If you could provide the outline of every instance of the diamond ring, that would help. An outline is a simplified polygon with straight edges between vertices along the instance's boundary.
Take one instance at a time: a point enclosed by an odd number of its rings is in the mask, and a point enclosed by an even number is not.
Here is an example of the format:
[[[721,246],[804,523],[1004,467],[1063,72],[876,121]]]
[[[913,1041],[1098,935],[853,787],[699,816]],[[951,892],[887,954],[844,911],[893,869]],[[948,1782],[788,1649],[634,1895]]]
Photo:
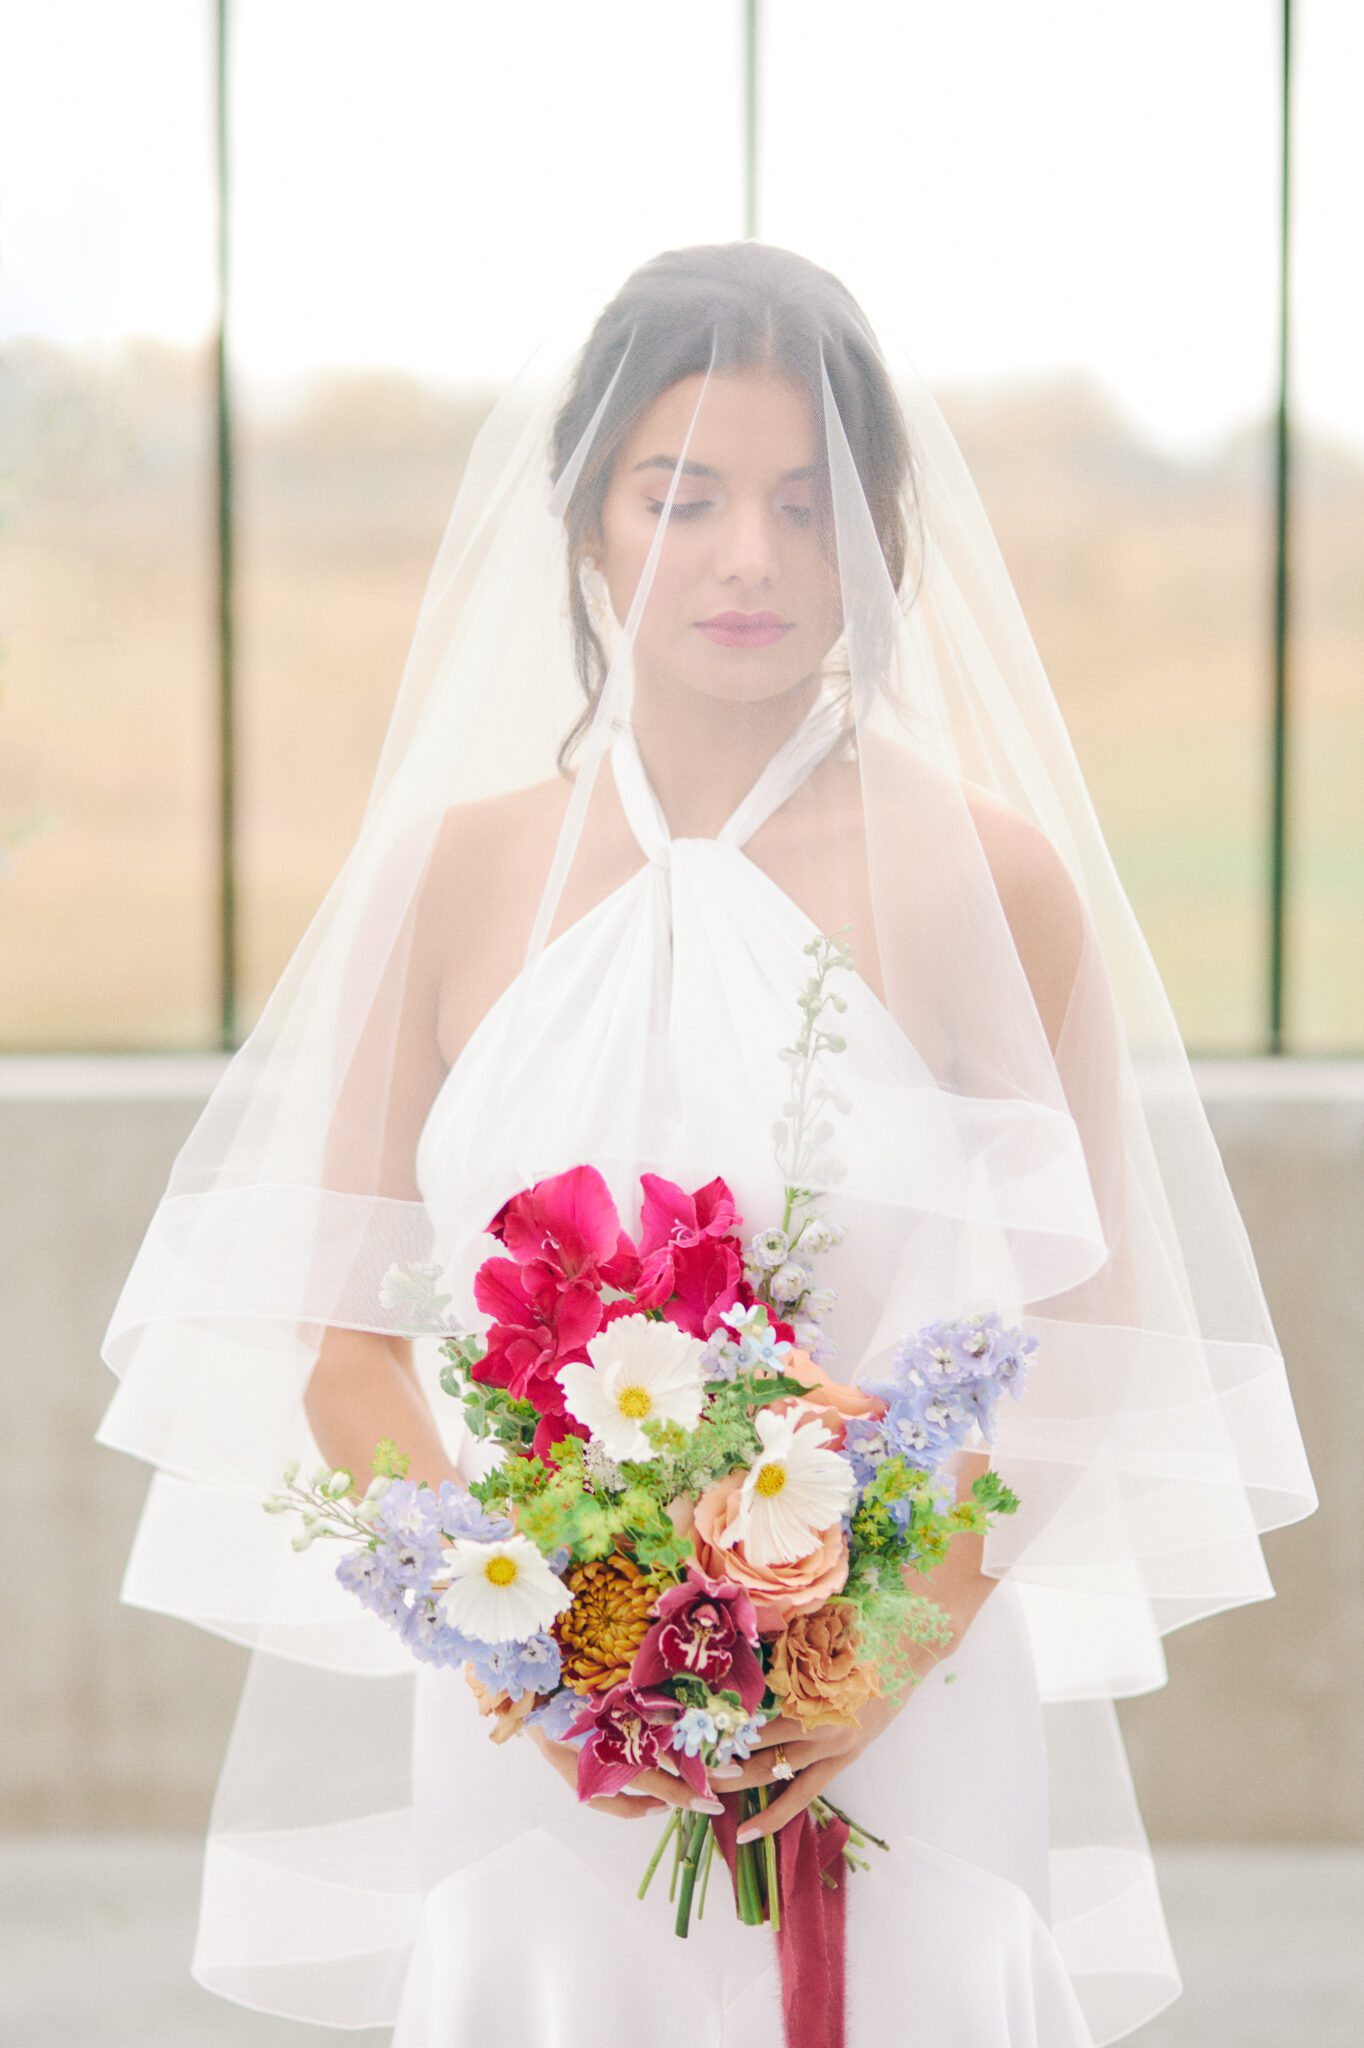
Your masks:
[[[786,1758],[784,1746],[776,1743],[773,1752],[773,1761],[771,1767],[771,1775],[774,1779],[787,1780],[794,1779],[795,1769]]]

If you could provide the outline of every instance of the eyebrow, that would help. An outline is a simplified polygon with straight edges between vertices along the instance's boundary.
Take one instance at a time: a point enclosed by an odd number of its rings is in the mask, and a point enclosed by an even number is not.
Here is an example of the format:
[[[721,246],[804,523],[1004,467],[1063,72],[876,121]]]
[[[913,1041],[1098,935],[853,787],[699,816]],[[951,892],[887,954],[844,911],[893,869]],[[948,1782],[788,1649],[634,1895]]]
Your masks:
[[[711,466],[689,460],[679,464],[676,457],[664,454],[656,454],[633,465],[632,474],[647,469],[679,470],[683,474],[718,480],[723,472]],[[777,480],[782,483],[814,479],[817,472],[813,464],[784,471]]]

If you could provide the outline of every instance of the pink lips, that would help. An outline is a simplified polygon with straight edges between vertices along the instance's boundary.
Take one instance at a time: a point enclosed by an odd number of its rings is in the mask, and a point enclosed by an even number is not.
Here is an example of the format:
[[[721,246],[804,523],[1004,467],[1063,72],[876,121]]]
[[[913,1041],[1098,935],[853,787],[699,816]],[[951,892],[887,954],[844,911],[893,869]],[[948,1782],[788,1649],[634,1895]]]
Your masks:
[[[790,629],[788,623],[775,613],[767,611],[749,613],[729,611],[698,623],[698,629],[715,644],[733,647],[758,647],[773,644]]]

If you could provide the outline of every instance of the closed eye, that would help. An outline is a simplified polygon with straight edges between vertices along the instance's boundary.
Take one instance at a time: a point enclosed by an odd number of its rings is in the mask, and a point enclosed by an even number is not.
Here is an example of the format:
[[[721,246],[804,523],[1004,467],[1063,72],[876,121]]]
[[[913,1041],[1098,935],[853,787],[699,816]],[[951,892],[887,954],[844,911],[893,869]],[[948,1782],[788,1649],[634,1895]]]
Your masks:
[[[713,508],[714,501],[704,500],[674,502],[671,517],[686,520]],[[813,508],[794,505],[789,505],[780,508],[791,521],[798,526],[808,526],[814,518]],[[651,516],[659,517],[664,509],[664,501],[646,500],[646,507]]]

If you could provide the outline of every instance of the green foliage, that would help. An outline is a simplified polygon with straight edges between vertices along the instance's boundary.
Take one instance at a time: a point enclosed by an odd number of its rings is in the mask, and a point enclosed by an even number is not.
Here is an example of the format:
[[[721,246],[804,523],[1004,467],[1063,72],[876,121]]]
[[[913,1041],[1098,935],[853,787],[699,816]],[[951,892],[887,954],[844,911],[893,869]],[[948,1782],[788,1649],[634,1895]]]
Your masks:
[[[473,1434],[480,1439],[491,1438],[519,1453],[530,1447],[540,1417],[530,1402],[512,1397],[506,1389],[472,1379],[472,1367],[486,1357],[486,1345],[474,1337],[449,1340],[438,1348],[448,1362],[439,1371],[442,1391],[461,1402],[464,1418]]]
[[[842,1596],[856,1605],[864,1653],[886,1691],[893,1693],[916,1681],[909,1650],[915,1645],[943,1648],[951,1639],[951,1622],[944,1609],[929,1597],[911,1592],[905,1574],[928,1575],[947,1554],[953,1537],[964,1532],[986,1533],[994,1513],[1014,1513],[1019,1501],[993,1470],[973,1481],[971,1500],[957,1501],[943,1513],[934,1504],[936,1489],[931,1477],[898,1456],[884,1460],[866,1489],[850,1524],[854,1560]],[[908,1513],[897,1519],[891,1508],[908,1502]]]
[[[406,1477],[410,1464],[410,1455],[399,1451],[396,1441],[390,1438],[383,1438],[376,1445],[370,1468],[375,1475],[393,1479],[402,1479]]]
[[[972,1493],[977,1503],[985,1510],[1007,1514],[1015,1513],[1019,1505],[1019,1499],[1005,1483],[997,1472],[990,1469],[976,1479],[972,1486]]]
[[[509,1459],[470,1489],[490,1512],[515,1513],[518,1528],[545,1552],[567,1546],[574,1563],[607,1556],[620,1538],[642,1571],[670,1582],[678,1578],[691,1551],[690,1539],[678,1535],[669,1516],[653,1465],[627,1462],[619,1468],[624,1483],[615,1491],[597,1487],[584,1461],[585,1446],[579,1438],[568,1437],[554,1447],[557,1471],[536,1456]]]

